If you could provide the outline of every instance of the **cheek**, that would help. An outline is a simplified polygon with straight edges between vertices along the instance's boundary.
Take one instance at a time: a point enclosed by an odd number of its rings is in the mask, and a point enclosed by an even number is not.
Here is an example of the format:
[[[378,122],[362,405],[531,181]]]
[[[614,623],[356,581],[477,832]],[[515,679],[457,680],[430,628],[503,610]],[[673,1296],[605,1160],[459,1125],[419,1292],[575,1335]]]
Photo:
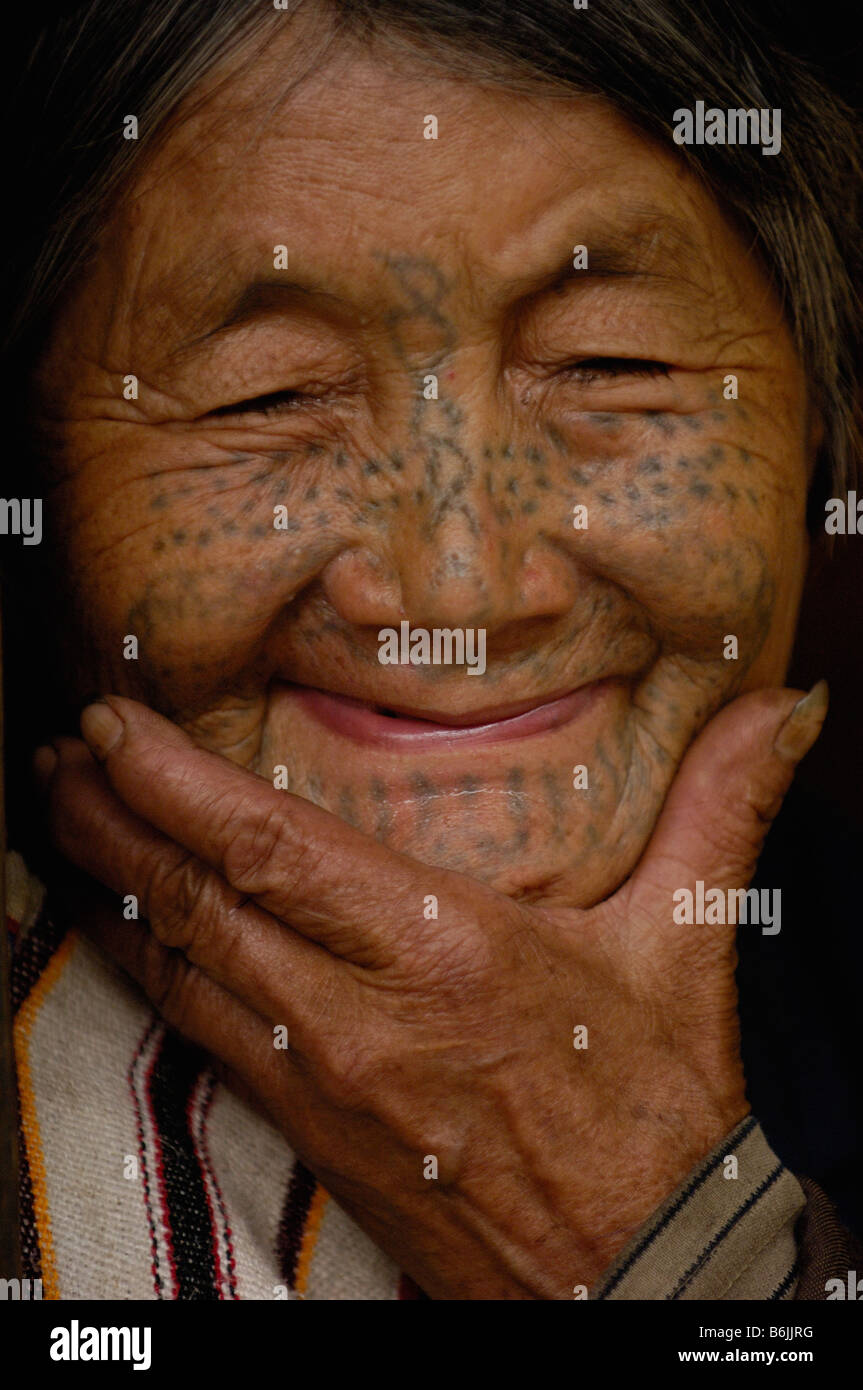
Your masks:
[[[773,445],[765,445],[743,408],[721,409],[714,403],[691,415],[585,413],[565,431],[532,422],[533,444],[506,445],[471,428],[476,444],[467,468],[460,455],[459,468],[471,485],[455,489],[444,460],[433,470],[409,449],[375,455],[312,443],[252,455],[201,445],[191,462],[188,440],[165,443],[157,470],[153,441],[139,443],[126,454],[102,450],[99,463],[56,491],[63,516],[61,593],[67,591],[93,652],[113,667],[128,635],[139,639],[138,680],[155,689],[182,683],[187,699],[241,679],[253,683],[275,651],[277,658],[322,665],[326,615],[313,595],[314,581],[343,550],[360,545],[403,564],[435,574],[440,561],[441,526],[451,511],[482,513],[482,534],[514,559],[541,535],[566,552],[582,583],[575,605],[560,621],[578,634],[589,611],[605,612],[604,627],[614,641],[647,627],[661,648],[707,662],[721,659],[724,636],[736,635],[745,667],[755,662],[773,620],[777,591],[785,591],[802,527],[804,489],[791,486]],[[104,479],[123,471],[138,474],[106,495]],[[334,647],[351,625],[343,622],[327,638]],[[572,525],[575,506],[585,507],[586,527]],[[757,434],[758,451],[737,441]]]
[[[710,419],[684,417],[645,429],[630,418],[607,416],[606,437],[587,459],[569,467],[574,501],[587,506],[588,526],[583,532],[575,531],[569,547],[585,567],[628,592],[644,611],[663,647],[700,660],[719,657],[726,634],[736,635],[746,666],[754,662],[771,628],[779,597],[800,568],[805,496],[801,467],[800,487],[791,484],[778,447],[770,455],[756,454],[729,439],[731,432],[720,410]]]
[[[99,477],[91,471],[58,491],[53,514],[64,518],[52,550],[56,558],[55,589],[66,604],[75,640],[112,670],[128,636],[138,638],[138,665],[135,673],[117,668],[140,686],[181,679],[204,688],[215,677],[228,679],[251,664],[273,621],[341,546],[345,508],[333,507],[334,484],[322,485],[320,459],[265,459],[241,455],[224,466],[185,463],[152,476],[130,480],[106,496],[103,467]]]

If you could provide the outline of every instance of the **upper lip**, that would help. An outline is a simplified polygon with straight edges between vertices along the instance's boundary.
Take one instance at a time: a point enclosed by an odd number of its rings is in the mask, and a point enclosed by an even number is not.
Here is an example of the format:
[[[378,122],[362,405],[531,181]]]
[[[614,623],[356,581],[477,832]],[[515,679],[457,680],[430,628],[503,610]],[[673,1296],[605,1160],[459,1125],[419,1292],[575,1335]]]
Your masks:
[[[380,702],[321,687],[297,685],[299,689],[319,690],[320,693],[353,700],[379,712],[388,711],[412,719],[457,728],[489,724],[518,716],[572,694],[578,689],[596,682],[588,681],[527,699],[478,708],[456,713],[450,710],[411,706],[392,701]]]

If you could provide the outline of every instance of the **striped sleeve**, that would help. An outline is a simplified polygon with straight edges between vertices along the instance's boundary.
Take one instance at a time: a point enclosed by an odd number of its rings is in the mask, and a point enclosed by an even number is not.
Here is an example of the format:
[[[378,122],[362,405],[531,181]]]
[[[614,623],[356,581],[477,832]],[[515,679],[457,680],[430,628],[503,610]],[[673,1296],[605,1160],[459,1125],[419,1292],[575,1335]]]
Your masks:
[[[798,1278],[795,1226],[807,1202],[801,1185],[773,1153],[756,1119],[749,1115],[694,1170],[649,1219],[589,1293],[592,1300],[793,1300]]]

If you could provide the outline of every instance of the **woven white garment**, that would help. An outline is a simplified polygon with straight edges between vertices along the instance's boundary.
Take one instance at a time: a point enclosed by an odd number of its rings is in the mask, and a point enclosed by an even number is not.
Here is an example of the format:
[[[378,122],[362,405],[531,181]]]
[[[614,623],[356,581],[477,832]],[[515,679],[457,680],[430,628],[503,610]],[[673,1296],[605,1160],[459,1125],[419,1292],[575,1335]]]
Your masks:
[[[259,1299],[285,1298],[378,1300],[399,1298],[400,1271],[305,1173],[306,1194],[288,1201],[289,1186],[305,1171],[275,1128],[215,1079],[200,1056],[167,1031],[136,987],[88,941],[72,931],[55,947],[19,1010],[16,1032],[25,1168],[29,1174],[45,1296],[66,1299],[144,1299],[188,1297]],[[42,889],[16,854],[9,854],[8,914],[21,924],[15,957],[38,939]],[[293,1231],[293,1277],[285,1277],[283,1256]]]

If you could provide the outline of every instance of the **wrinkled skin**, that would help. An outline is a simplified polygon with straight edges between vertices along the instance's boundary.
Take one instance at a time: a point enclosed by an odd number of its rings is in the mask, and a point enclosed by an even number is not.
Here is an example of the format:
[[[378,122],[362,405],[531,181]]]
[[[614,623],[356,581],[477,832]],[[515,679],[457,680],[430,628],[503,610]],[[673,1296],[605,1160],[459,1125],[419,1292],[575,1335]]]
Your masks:
[[[128,692],[172,716],[200,742],[271,778],[275,764],[288,765],[291,788],[396,848],[475,875],[516,896],[557,889],[593,902],[621,881],[641,853],[682,754],[696,731],[731,694],[782,680],[805,566],[804,504],[809,450],[805,385],[777,307],[742,241],[672,156],[650,146],[598,102],[513,97],[431,75],[406,76],[346,54],[304,82],[277,115],[255,120],[286,61],[274,53],[271,66],[243,78],[172,137],[104,238],[104,253],[60,325],[40,376],[45,411],[62,443],[51,498],[80,690]],[[456,714],[556,695],[606,675],[620,681],[585,719],[518,745],[397,757],[356,747],[312,723],[278,679],[338,690],[386,705]],[[414,626],[486,627],[489,667],[481,679],[456,666],[380,666],[377,631],[407,616]],[[179,352],[218,323],[244,279],[312,278],[332,296],[263,297],[249,322]],[[641,255],[647,275],[600,278],[569,270],[558,293],[530,294],[584,243],[592,255],[613,236]],[[573,372],[567,364],[599,357],[667,362],[668,376]],[[230,404],[290,389],[316,398],[279,413],[212,414]],[[684,258],[642,214],[647,204],[680,223],[695,245]],[[425,111],[439,115],[439,140],[421,138]],[[273,245],[289,245],[289,271],[273,271]],[[573,765],[589,768],[590,790],[573,791]],[[440,399],[422,399],[426,373],[439,375]],[[722,399],[726,374],[739,375],[739,401]],[[123,660],[124,635],[139,637],[139,661]],[[287,504],[291,530],[275,530],[273,506]],[[572,528],[574,504],[589,506],[588,530]],[[123,377],[138,375],[139,400],[123,400]],[[723,659],[724,635],[738,637],[739,659]]]
[[[229,1083],[265,1109],[326,1188],[387,1253],[434,1298],[581,1298],[650,1213],[720,1139],[733,1151],[732,1129],[747,1111],[735,1009],[733,928],[673,922],[672,893],[702,881],[728,889],[748,882],[764,836],[799,761],[817,736],[826,710],[823,684],[800,701],[788,690],[748,693],[720,712],[688,750],[642,862],[621,889],[594,908],[518,903],[467,876],[436,870],[437,917],[424,914],[428,868],[381,846],[309,803],[198,747],[177,727],[139,703],[112,696],[84,711],[81,728],[90,746],[63,737],[37,755],[54,841],[70,860],[115,893],[134,893],[146,922],[121,920],[117,899],[87,892],[80,917],[87,933],[139,982],[167,1022],[213,1055]],[[274,1030],[287,1029],[288,1049],[274,1047]],[[670,1297],[673,1285],[658,1283],[656,1298]]]
[[[229,934],[202,942],[170,895],[176,845],[192,848],[233,795],[248,839],[250,805],[274,792],[248,776],[208,803],[207,789],[167,818],[154,806],[154,768],[181,767],[187,793],[207,767],[187,762],[188,745],[137,755],[150,770],[149,801],[131,773],[109,774],[118,802],[65,750],[54,832],[66,854],[116,891],[141,890],[158,941],[190,953],[196,984],[169,982],[160,957],[117,952],[174,1024],[207,1045],[248,1084],[357,1220],[437,1297],[563,1296],[574,1281],[591,1282],[652,1207],[746,1111],[738,1060],[731,941],[669,946],[670,892],[698,876],[746,884],[792,766],[767,764],[771,740],[794,701],[786,693],[723,725],[729,746],[708,745],[660,847],[639,868],[645,896],[607,899],[632,874],[654,831],[689,744],[710,719],[739,693],[782,684],[808,555],[803,514],[819,426],[807,407],[806,383],[776,299],[742,236],[674,156],[637,133],[601,101],[504,93],[340,47],[275,110],[273,98],[291,70],[291,41],[278,42],[175,129],[115,213],[92,268],[62,312],[35,385],[73,688],[131,695],[165,715],[202,747],[273,783],[273,767],[285,764],[293,791],[412,860],[411,912],[391,930],[417,933],[416,979],[401,957],[377,978],[380,996],[398,1019],[374,1039],[374,1064],[356,1088],[333,1079],[358,1044],[348,1004],[336,1040],[315,1042],[307,1016],[301,1105],[293,1082],[263,1078],[260,1019],[237,1022],[230,1047],[214,1020],[226,1017],[226,998],[199,986],[215,958],[218,989],[253,1010],[261,1004],[253,966],[228,946],[245,920],[253,933],[259,908],[243,906],[250,865],[241,866]],[[602,679],[596,699],[566,725],[518,741],[406,754],[366,747],[316,722],[286,681],[454,722],[483,710],[540,702]],[[381,1124],[415,1162],[449,1093],[440,1142],[483,1210],[467,1240],[458,1219],[413,1219],[423,1199],[381,1145]],[[463,667],[384,667],[377,660],[379,628],[483,627],[487,632],[487,673],[471,679]],[[361,850],[317,824],[310,866],[359,884],[356,931],[372,930]],[[443,940],[452,970],[433,969],[419,900],[452,887],[447,869],[462,876]],[[571,1028],[588,1012],[608,1044],[583,1092],[571,1077]],[[176,890],[191,922],[219,889],[195,866]],[[122,802],[167,834],[146,868]],[[285,936],[297,935],[288,892],[275,902],[279,855],[268,857],[268,906]],[[395,860],[377,860],[382,905],[406,903]],[[341,1149],[334,1118],[373,1108],[372,1133],[350,1129]],[[705,832],[679,839],[691,819],[708,821],[717,777],[713,853]],[[447,1019],[448,1042],[428,1035],[429,1018]],[[289,270],[273,270],[273,247],[288,245]],[[423,116],[435,112],[439,139],[422,139]],[[584,244],[588,271],[572,269],[572,247]],[[290,530],[273,527],[274,507],[288,506]],[[573,765],[585,765],[589,789],[574,790]],[[586,504],[590,525],[574,529],[574,504]],[[122,658],[126,634],[136,635],[139,659]],[[739,400],[724,399],[724,378],[739,378]],[[124,376],[134,373],[138,400],[123,399]],[[423,380],[434,372],[439,399],[423,398]],[[364,967],[384,971],[369,938]],[[300,1006],[287,988],[280,1018]],[[726,659],[726,637],[737,637],[737,660]],[[575,1179],[564,1156],[585,1155]]]

